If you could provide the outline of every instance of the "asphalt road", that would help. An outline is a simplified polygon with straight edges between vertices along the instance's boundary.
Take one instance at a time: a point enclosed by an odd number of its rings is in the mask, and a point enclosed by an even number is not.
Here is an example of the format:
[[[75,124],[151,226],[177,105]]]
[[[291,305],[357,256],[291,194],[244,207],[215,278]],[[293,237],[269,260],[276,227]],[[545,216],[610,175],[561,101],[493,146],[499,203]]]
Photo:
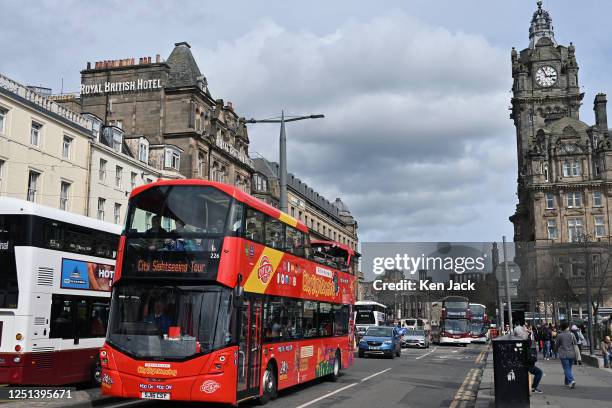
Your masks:
[[[469,393],[477,388],[476,384],[469,385],[472,379],[475,383],[478,365],[476,363],[485,346],[471,345],[467,347],[433,346],[428,349],[404,349],[400,358],[391,359],[375,358],[355,358],[355,364],[335,383],[324,381],[318,381],[279,393],[278,399],[269,403],[269,407],[323,408],[328,407],[340,408],[385,407],[469,407],[474,405],[475,394]]]
[[[277,399],[268,403],[266,408],[372,408],[413,407],[417,408],[438,407],[460,408],[473,407],[478,383],[479,368],[484,362],[483,353],[487,346],[474,344],[467,347],[441,346],[432,346],[428,349],[404,349],[400,358],[388,359],[374,357],[366,358],[355,358],[355,364],[350,369],[346,370],[337,382],[332,382],[321,379],[280,392]],[[147,407],[169,407],[168,403],[152,402],[143,405]],[[241,408],[258,406],[253,401],[240,404]],[[193,407],[193,404],[182,404],[174,402],[172,407]]]

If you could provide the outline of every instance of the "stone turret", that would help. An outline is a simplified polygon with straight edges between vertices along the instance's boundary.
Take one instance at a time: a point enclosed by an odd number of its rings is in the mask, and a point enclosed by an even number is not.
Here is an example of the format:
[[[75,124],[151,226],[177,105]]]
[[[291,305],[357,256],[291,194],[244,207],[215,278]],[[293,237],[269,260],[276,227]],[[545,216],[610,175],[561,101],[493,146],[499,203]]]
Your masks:
[[[546,38],[556,46],[557,44],[554,35],[554,28],[552,24],[552,19],[548,11],[542,9],[542,1],[538,1],[537,4],[538,8],[533,15],[529,32],[530,43],[529,47],[533,49],[541,39]]]

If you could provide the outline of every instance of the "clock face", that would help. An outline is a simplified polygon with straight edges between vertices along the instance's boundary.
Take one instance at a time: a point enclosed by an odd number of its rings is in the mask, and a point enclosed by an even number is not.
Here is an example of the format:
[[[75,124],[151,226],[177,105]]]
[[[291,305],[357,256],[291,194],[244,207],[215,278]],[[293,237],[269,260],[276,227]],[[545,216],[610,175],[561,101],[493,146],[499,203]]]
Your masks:
[[[545,87],[549,87],[555,84],[557,80],[557,71],[551,66],[543,66],[538,69],[535,76],[536,82],[539,86]]]

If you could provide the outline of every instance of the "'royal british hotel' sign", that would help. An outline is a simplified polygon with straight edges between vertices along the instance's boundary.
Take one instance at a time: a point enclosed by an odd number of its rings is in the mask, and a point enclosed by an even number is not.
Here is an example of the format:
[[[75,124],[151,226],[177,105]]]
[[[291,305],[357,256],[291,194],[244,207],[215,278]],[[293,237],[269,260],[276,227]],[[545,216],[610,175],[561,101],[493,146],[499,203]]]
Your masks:
[[[149,91],[162,88],[161,79],[139,79],[132,81],[108,82],[93,84],[81,84],[80,89],[80,94],[83,95],[106,94],[113,93],[119,93],[135,91]]]

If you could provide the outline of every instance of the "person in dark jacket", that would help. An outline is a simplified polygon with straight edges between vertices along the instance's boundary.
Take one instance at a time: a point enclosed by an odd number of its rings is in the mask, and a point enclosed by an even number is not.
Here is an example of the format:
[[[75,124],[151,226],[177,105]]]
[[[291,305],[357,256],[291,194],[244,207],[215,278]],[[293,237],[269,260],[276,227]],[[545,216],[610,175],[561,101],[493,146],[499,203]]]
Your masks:
[[[536,366],[538,351],[537,353],[536,342],[537,334],[535,329],[528,325],[527,326],[527,335],[530,342],[529,353],[527,364],[528,372],[535,376],[532,385],[532,392],[535,393],[543,393],[538,387],[541,380],[543,376],[543,372],[540,368]]]
[[[556,337],[555,344],[563,369],[565,377],[565,385],[569,388],[574,389],[576,383],[572,371],[573,362],[576,358],[575,348],[576,342],[576,338],[569,330],[568,322],[563,322],[560,326],[560,331]]]

